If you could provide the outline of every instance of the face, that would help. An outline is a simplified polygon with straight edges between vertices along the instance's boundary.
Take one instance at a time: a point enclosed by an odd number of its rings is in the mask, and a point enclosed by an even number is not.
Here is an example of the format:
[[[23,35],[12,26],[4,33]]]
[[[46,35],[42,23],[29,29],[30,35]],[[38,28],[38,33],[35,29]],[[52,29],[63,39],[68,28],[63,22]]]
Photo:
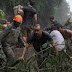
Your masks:
[[[57,30],[62,31],[62,28],[61,27]]]
[[[56,26],[53,24],[51,24],[51,26]]]
[[[14,25],[15,27],[19,27],[20,25],[20,23],[15,21],[14,20]]]
[[[37,37],[40,37],[42,34],[42,28],[41,30],[40,26],[36,27],[34,27],[34,32]]]
[[[54,19],[50,19],[51,23],[53,20]]]
[[[30,5],[30,2],[28,2],[27,5]]]

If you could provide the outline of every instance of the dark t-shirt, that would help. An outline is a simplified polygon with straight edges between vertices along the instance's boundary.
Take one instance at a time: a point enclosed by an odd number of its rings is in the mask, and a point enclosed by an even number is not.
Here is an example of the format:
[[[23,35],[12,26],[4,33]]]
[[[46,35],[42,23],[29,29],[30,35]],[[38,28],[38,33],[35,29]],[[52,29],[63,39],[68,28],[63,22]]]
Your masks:
[[[48,32],[44,31],[42,31],[42,36],[39,40],[34,33],[28,38],[27,43],[29,44],[33,44],[34,48],[37,52],[39,52],[41,47],[42,47],[42,45],[48,41],[52,41],[52,39],[50,35],[49,36]]]
[[[26,5],[23,9],[24,13],[23,20],[23,22],[24,20],[23,25],[33,25],[33,18],[36,13],[36,11],[33,7],[27,6]]]

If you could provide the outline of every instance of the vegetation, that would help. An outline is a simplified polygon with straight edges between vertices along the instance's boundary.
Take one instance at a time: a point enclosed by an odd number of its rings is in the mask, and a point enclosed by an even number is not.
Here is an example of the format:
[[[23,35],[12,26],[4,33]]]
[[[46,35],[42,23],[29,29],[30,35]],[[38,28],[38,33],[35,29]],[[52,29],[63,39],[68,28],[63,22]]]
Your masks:
[[[48,23],[50,23],[49,18],[49,17],[53,15],[53,17],[54,15],[56,19],[60,22],[62,23],[60,24],[65,24],[63,23],[67,20],[69,11],[70,11],[69,8],[68,4],[67,4],[66,0],[33,0],[35,3],[34,7],[36,8],[38,16],[38,23],[39,23],[44,27],[51,25]],[[7,1],[1,0],[0,3],[0,9],[2,9],[5,13],[7,15],[8,19],[12,20],[13,16],[14,16],[14,12],[13,7],[21,4],[22,5],[24,6],[27,5],[27,1],[29,0],[5,0]]]
[[[5,61],[2,62],[4,62],[2,66],[0,67],[0,71],[5,72],[5,70],[8,72],[71,72],[72,70],[72,60],[70,58],[70,53],[71,55],[70,50],[70,45],[68,44],[70,44],[68,40],[67,44],[69,45],[67,48],[67,52],[64,52],[64,50],[58,53],[60,54],[57,56],[54,54],[54,47],[49,47],[45,49],[45,47],[49,46],[50,43],[48,43],[44,44],[42,48],[44,49],[42,50],[38,53],[37,53],[26,59],[22,60],[23,59],[19,59],[11,66],[13,67],[4,67],[5,63]],[[40,63],[38,61],[39,68],[34,64],[32,64],[33,62],[32,58],[35,58],[36,60],[36,58],[39,54],[39,58],[43,61]],[[46,54],[47,56],[46,55],[44,60],[43,57],[44,56],[43,53],[45,50],[45,53],[48,53]]]
[[[4,13],[0,8],[0,19],[4,17]]]
[[[3,53],[4,52],[0,52],[0,63],[1,61],[0,66],[0,72],[3,71],[1,72],[5,72],[6,68],[7,70],[7,72],[33,72],[33,69],[30,67],[32,66],[36,72],[71,72],[72,70],[72,61],[69,57],[69,56],[71,53],[70,49],[71,45],[70,46],[69,40],[66,47],[67,47],[67,53],[64,53],[63,51],[58,54],[60,55],[56,56],[55,55],[53,52],[54,51],[54,47],[48,48],[47,47],[49,43],[44,45],[43,44],[43,48],[44,50],[41,50],[41,52],[37,53],[31,57],[25,60],[20,60],[16,61],[19,62],[15,65],[12,66],[14,67],[5,67],[6,62],[5,58],[6,59]],[[39,23],[44,27],[50,26],[50,24],[49,17],[53,15],[61,24],[65,24],[64,23],[69,16],[68,17],[69,10],[70,12],[69,7],[66,1],[67,0],[33,0],[35,1],[35,5],[34,7],[36,8],[38,16],[38,23]],[[26,5],[27,1],[28,0],[0,0],[0,9],[3,9],[1,10],[0,11],[0,20],[4,15],[4,11],[8,19],[10,19],[10,21],[11,21],[14,15],[13,7],[20,4],[24,6]],[[35,65],[32,65],[32,61],[30,60],[35,56],[36,58],[39,54],[42,61],[42,63],[39,63],[38,61],[39,68],[40,68],[42,69],[38,69]],[[48,53],[48,57],[45,59],[43,59],[43,52],[46,51],[44,52]],[[0,26],[2,29],[3,27],[1,27],[1,24],[0,25]],[[68,45],[69,43],[69,47]],[[46,49],[44,49],[45,47]],[[1,49],[0,51],[2,51]]]
[[[71,17],[67,15],[70,13],[70,9],[68,3],[67,4],[66,0],[63,0],[59,7],[57,8],[56,15],[55,16],[57,21],[59,21],[63,26],[65,24],[68,18],[69,18]]]
[[[4,16],[5,15],[3,11],[0,9],[0,18],[1,20]],[[0,29],[4,29],[4,27],[1,23],[0,25]]]

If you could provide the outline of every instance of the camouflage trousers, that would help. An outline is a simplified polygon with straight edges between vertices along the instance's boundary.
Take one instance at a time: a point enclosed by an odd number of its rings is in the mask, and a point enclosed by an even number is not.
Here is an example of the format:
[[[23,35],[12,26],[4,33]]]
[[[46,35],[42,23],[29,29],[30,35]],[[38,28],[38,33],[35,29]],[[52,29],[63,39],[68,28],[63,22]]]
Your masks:
[[[7,45],[8,46],[3,46],[2,51],[3,49],[4,54],[6,55],[7,63],[7,64],[5,65],[10,66],[15,62],[15,56],[13,50],[11,49],[16,47],[15,46],[11,46]]]

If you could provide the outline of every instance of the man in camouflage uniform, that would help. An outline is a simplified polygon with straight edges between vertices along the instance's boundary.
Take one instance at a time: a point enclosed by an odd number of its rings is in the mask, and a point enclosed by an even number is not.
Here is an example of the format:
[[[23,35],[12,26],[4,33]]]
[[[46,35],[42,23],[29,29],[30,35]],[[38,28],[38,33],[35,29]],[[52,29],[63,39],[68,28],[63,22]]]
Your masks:
[[[22,17],[20,15],[16,15],[18,16],[15,16],[13,20],[14,22],[13,23],[8,25],[8,29],[4,30],[1,35],[2,35],[1,41],[2,47],[3,50],[6,56],[7,60],[7,66],[11,66],[14,62],[15,60],[15,56],[13,52],[12,48],[16,48],[16,42],[19,41],[24,47],[25,44],[21,37],[20,30],[20,25],[22,22]]]

